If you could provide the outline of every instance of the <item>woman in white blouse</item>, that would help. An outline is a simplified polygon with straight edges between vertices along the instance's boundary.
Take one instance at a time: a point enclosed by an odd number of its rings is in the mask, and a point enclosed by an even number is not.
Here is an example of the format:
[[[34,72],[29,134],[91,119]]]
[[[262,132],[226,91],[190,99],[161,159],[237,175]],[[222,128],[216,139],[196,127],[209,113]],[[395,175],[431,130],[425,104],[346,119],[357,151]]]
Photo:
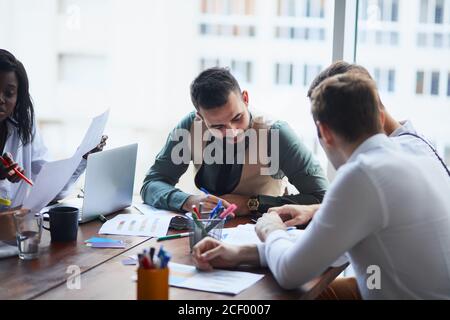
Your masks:
[[[35,123],[33,104],[29,92],[29,84],[27,74],[23,64],[19,61],[8,51],[0,49],[0,154],[10,165],[5,165],[0,160],[0,198],[11,200],[13,205],[20,204],[26,194],[27,183],[19,177],[13,169],[15,168],[33,181],[48,160],[48,152],[43,142]],[[102,150],[108,137],[104,136],[100,144],[94,149],[85,155],[68,183],[55,200],[61,199],[66,195],[69,188],[83,172],[86,166],[86,159],[88,154]]]

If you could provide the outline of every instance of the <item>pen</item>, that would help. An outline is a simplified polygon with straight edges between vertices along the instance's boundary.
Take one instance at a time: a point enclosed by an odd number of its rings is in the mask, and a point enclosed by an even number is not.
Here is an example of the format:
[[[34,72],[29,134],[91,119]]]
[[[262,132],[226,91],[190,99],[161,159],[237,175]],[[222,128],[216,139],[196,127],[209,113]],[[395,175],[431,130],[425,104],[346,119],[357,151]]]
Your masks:
[[[235,210],[237,209],[237,205],[235,204],[231,204],[226,210],[221,213],[219,217],[222,219],[224,219],[224,218]]]
[[[222,205],[222,200],[219,200],[217,204],[211,212],[209,218],[209,219],[213,219],[216,215],[217,210],[219,210]]]
[[[202,214],[203,210],[204,203],[203,202],[199,202],[199,208],[198,208],[200,215]]]
[[[30,185],[33,186],[33,182],[20,172],[17,168],[13,168],[14,172],[22,179]],[[2,157],[0,157],[0,158],[2,162],[5,166],[9,166],[10,165],[8,161]]]
[[[201,187],[200,190],[207,195],[211,194],[205,189],[206,188]]]
[[[164,236],[157,238],[158,243],[160,241],[175,239],[178,238],[187,237],[191,234],[188,232],[184,233],[180,233],[166,236]]]
[[[198,219],[201,219],[201,216],[199,212],[198,211],[198,210],[195,205],[192,205],[192,209],[194,213],[194,215],[196,215]]]

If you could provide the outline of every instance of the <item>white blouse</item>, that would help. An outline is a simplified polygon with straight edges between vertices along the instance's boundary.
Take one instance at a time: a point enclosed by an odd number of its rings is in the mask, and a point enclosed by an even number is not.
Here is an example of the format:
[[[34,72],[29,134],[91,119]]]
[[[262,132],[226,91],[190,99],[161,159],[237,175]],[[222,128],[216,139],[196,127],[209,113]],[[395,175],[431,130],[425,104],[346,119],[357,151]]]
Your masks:
[[[47,149],[40,135],[38,128],[34,126],[34,139],[30,143],[23,145],[20,139],[17,128],[14,123],[15,120],[7,119],[7,137],[3,153],[8,152],[12,154],[13,159],[19,166],[25,170],[25,175],[29,178],[34,181],[45,163],[50,161]],[[12,183],[6,179],[0,181],[0,197],[12,200],[12,207],[22,204],[31,187],[25,181],[21,180],[17,183]],[[70,192],[70,188],[84,171],[86,167],[86,160],[83,158],[78,167],[66,185],[57,196],[55,200],[63,199]]]

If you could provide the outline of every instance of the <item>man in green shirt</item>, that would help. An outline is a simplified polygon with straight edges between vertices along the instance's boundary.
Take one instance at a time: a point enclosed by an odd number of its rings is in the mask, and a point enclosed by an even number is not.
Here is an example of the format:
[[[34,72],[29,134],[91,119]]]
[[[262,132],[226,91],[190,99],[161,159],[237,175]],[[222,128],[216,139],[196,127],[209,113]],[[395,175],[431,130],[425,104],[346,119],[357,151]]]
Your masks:
[[[165,145],[157,156],[155,162],[146,175],[141,191],[144,202],[158,208],[176,211],[190,211],[193,205],[198,207],[201,202],[205,211],[212,209],[221,198],[225,207],[233,203],[238,206],[236,213],[242,215],[259,212],[264,213],[271,207],[287,204],[316,204],[321,202],[328,186],[328,182],[319,164],[310,151],[299,139],[286,122],[274,121],[249,108],[248,91],[241,91],[239,84],[226,68],[212,68],[202,72],[191,84],[191,98],[196,111],[189,113],[170,134]],[[206,190],[210,194],[192,195],[175,188],[181,176],[187,171],[190,162],[193,162],[195,170],[195,184],[199,189]],[[286,191],[286,180],[297,188],[298,194],[288,195]]]

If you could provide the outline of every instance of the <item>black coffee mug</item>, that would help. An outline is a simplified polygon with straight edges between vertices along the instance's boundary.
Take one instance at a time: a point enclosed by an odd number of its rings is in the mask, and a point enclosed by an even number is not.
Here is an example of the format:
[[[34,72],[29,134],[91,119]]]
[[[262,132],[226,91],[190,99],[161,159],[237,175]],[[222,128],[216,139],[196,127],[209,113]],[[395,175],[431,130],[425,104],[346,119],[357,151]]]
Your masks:
[[[51,235],[51,242],[65,242],[76,241],[77,237],[78,229],[79,209],[74,207],[62,206],[60,207],[51,208],[48,212],[45,212],[49,214],[49,228],[43,226],[44,229],[50,231]]]

